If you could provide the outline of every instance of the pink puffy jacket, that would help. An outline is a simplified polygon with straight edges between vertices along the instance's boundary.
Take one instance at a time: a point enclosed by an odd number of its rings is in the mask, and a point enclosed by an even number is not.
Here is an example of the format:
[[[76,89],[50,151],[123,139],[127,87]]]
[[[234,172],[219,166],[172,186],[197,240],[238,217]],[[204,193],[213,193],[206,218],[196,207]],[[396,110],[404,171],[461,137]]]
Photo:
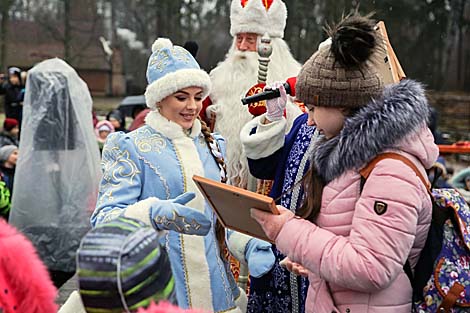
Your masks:
[[[310,271],[309,278],[310,284],[307,297],[306,312],[325,313],[337,312],[346,313],[411,313],[411,284],[402,267],[408,258],[413,269],[425,241],[431,218],[431,202],[426,188],[412,169],[399,160],[385,159],[377,164],[360,193],[360,176],[357,169],[346,169],[328,182],[323,191],[321,210],[315,224],[299,218],[290,219],[282,228],[276,240],[277,248],[293,261],[301,264]],[[437,160],[438,152],[431,133],[427,127],[423,127],[399,140],[391,150],[404,154],[424,172],[424,167],[428,168]],[[330,150],[323,159],[327,162],[333,158],[335,152],[344,140],[340,140],[335,145],[331,145]],[[357,147],[342,150],[341,157]],[[419,90],[413,92],[421,92],[420,85],[408,85]],[[337,169],[337,160],[332,162],[331,169]],[[378,210],[380,204],[386,204],[386,210]],[[424,109],[428,105],[423,98],[421,105]],[[417,122],[411,120],[403,123],[410,124]],[[411,107],[404,103],[406,110]]]

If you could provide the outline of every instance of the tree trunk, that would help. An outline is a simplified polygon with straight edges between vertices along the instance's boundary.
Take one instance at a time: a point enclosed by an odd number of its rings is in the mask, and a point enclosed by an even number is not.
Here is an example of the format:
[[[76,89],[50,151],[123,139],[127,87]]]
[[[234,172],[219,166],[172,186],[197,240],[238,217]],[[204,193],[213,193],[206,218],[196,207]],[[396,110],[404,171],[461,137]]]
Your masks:
[[[71,33],[70,12],[70,1],[68,0],[64,0],[64,53],[64,59],[67,63],[71,61]]]
[[[8,27],[9,17],[9,10],[12,4],[12,0],[2,0],[1,4],[0,5],[1,15],[0,44],[0,71],[5,73],[7,65],[6,62],[7,40]]]
[[[459,13],[457,23],[458,28],[457,29],[458,40],[457,51],[457,82],[456,87],[460,89],[461,87],[463,90],[464,77],[462,69],[463,69],[464,63],[463,57],[464,53],[463,48],[464,50],[463,41],[463,29],[465,26],[464,8],[465,9],[466,0],[461,0],[459,4],[460,4],[458,11]]]

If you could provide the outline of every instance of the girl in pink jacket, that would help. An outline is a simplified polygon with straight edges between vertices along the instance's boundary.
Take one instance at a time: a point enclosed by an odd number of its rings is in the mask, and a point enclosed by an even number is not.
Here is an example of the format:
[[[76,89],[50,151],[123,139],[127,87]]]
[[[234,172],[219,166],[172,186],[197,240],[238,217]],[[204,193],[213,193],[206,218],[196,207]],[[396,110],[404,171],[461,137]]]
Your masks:
[[[437,160],[438,149],[426,124],[429,108],[422,85],[409,79],[396,84],[385,86],[374,62],[383,43],[374,29],[375,21],[355,14],[346,18],[328,31],[332,41],[322,45],[304,65],[298,77],[296,88],[297,96],[312,111],[317,133],[310,170],[304,178],[306,192],[302,208],[295,214],[279,206],[281,215],[273,215],[253,209],[252,214],[281,252],[289,257],[288,267],[298,273],[308,275],[310,285],[307,298],[306,311],[318,313],[406,313],[411,312],[412,288],[403,266],[408,261],[413,270],[425,241],[431,218],[431,201],[426,188],[414,171],[400,160],[384,159],[378,163],[362,187],[359,171],[380,153],[397,152],[411,160],[423,172]],[[265,127],[276,127],[274,122]]]

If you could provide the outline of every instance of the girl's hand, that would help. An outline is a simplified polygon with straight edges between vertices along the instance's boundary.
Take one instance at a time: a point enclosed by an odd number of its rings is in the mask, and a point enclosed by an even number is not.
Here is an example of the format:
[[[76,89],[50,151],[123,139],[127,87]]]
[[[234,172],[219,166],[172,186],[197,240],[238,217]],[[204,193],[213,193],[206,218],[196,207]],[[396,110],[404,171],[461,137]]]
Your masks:
[[[300,276],[307,277],[309,272],[306,268],[299,264],[291,261],[287,256],[286,258],[279,262],[280,265],[296,275]]]
[[[277,215],[253,208],[250,211],[252,219],[253,218],[259,223],[270,240],[275,241],[278,235],[284,224],[295,216],[293,212],[283,207],[278,205],[277,207],[280,213],[281,214]]]

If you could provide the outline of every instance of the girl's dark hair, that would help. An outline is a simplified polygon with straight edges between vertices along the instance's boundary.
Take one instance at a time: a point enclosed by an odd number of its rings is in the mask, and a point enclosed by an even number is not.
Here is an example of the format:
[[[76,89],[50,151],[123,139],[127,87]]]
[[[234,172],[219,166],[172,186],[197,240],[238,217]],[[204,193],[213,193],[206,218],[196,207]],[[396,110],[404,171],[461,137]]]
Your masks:
[[[321,208],[323,188],[324,188],[324,183],[318,173],[313,164],[311,164],[310,169],[306,172],[301,181],[303,183],[304,193],[304,198],[302,204],[299,209],[296,210],[296,215],[297,215],[311,222],[315,222]]]
[[[314,223],[321,209],[323,187],[324,189],[325,184],[314,165],[314,161],[312,158],[311,163],[309,170],[305,174],[300,181],[303,185],[304,191],[304,199],[300,208],[296,211],[296,215],[301,217]],[[361,108],[342,108],[343,112],[346,117],[352,117],[358,113]]]
[[[224,171],[225,173],[224,177],[221,177],[221,181],[225,184],[227,175],[226,176],[225,164],[224,159],[215,155],[212,149],[211,145],[215,139],[212,135],[210,130],[206,123],[199,118],[201,125],[201,130],[210,152],[217,163]],[[216,238],[218,243],[221,255],[222,257],[225,247],[225,229],[217,218],[215,228]]]

